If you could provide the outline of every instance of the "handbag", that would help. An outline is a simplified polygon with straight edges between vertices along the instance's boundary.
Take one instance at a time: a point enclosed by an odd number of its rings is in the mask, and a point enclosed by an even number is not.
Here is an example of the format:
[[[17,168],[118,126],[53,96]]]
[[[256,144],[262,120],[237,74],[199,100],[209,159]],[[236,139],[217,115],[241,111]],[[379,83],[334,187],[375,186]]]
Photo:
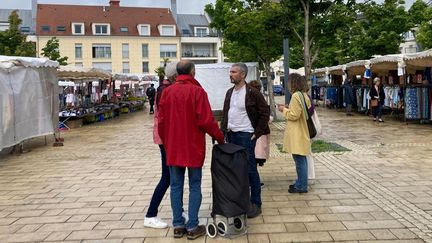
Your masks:
[[[302,105],[304,109],[305,113],[306,115],[307,113],[306,121],[309,133],[309,137],[312,138],[314,138],[317,134],[317,132],[314,124],[308,109],[306,108],[306,104],[305,99],[303,93],[300,92],[302,97]]]
[[[377,107],[378,105],[378,99],[373,99],[372,101],[371,99],[370,106],[373,107]]]
[[[312,120],[315,126],[317,133],[317,135],[321,135],[322,133],[322,126],[318,117],[317,112],[316,110],[315,110],[312,116]]]

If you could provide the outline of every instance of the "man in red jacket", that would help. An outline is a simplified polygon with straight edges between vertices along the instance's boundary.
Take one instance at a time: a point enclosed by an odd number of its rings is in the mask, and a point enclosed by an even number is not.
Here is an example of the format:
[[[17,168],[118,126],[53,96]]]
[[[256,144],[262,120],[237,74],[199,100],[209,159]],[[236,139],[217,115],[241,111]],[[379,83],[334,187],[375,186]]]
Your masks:
[[[167,164],[170,168],[171,205],[173,213],[174,238],[181,238],[186,232],[188,239],[192,240],[206,234],[205,226],[199,225],[198,214],[202,199],[201,190],[202,167],[205,159],[205,148],[206,144],[205,137],[206,132],[220,143],[224,143],[224,136],[214,118],[208,99],[207,94],[198,82],[194,79],[195,71],[194,63],[186,60],[178,62],[177,66],[178,76],[175,83],[165,89],[159,104],[158,130],[163,144],[166,150],[167,160]],[[188,169],[189,185],[189,220],[185,226],[185,220],[182,216],[184,180],[184,176],[186,168]]]

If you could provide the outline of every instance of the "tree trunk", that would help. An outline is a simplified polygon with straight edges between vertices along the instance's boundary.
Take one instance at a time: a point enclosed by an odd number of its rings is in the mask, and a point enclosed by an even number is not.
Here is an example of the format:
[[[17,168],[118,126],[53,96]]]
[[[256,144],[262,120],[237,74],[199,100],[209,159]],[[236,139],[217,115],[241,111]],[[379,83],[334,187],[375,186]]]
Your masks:
[[[270,62],[269,63],[268,61],[264,63],[264,67],[267,77],[267,86],[268,100],[270,108],[270,115],[273,116],[273,119],[276,120],[276,112],[275,101],[273,91],[274,80],[272,80]]]
[[[307,1],[302,1],[302,3],[304,10],[305,25],[304,40],[304,55],[305,75],[306,79],[308,82],[310,81],[311,69],[312,68],[311,63],[310,43],[309,32],[309,27],[310,29],[309,23],[310,19],[309,18],[310,3],[306,0]]]

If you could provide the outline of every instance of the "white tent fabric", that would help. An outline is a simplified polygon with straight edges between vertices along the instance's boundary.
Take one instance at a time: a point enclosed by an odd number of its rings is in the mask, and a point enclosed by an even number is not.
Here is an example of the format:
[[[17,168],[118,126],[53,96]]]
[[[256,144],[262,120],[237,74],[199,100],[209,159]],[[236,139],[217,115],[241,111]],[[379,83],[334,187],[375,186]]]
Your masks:
[[[8,56],[4,56],[0,55],[0,69],[7,69],[11,68],[15,66],[20,66],[37,68],[42,67],[50,67],[55,68],[59,66],[58,62],[49,60],[50,59],[44,58],[36,58],[26,57]]]
[[[202,64],[196,65],[196,73],[195,78],[202,86],[207,93],[210,103],[212,110],[222,110],[223,108],[224,100],[226,92],[229,88],[234,87],[230,80],[229,73],[232,63],[218,63],[216,64]],[[258,79],[258,68],[257,63],[245,63],[248,67],[248,74],[246,78],[247,82]]]
[[[0,57],[1,62],[0,69],[0,150],[17,144],[27,139],[50,134],[53,134],[58,125],[58,112],[59,108],[58,89],[58,84],[56,72],[57,62],[48,61],[44,59],[28,58],[17,58],[13,57],[7,58]]]
[[[411,54],[406,54],[405,59],[406,64],[409,65],[420,67],[431,67],[432,65],[432,49],[430,49],[425,51]]]

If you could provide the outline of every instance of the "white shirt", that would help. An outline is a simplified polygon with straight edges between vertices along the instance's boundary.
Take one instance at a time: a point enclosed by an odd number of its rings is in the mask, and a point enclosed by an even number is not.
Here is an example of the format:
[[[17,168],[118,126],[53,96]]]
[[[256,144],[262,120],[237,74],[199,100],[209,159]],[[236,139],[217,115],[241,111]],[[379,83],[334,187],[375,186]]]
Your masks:
[[[234,89],[231,96],[230,104],[230,108],[228,114],[228,129],[234,132],[246,132],[253,133],[254,129],[246,111],[245,101],[246,97],[246,85],[238,90]]]

